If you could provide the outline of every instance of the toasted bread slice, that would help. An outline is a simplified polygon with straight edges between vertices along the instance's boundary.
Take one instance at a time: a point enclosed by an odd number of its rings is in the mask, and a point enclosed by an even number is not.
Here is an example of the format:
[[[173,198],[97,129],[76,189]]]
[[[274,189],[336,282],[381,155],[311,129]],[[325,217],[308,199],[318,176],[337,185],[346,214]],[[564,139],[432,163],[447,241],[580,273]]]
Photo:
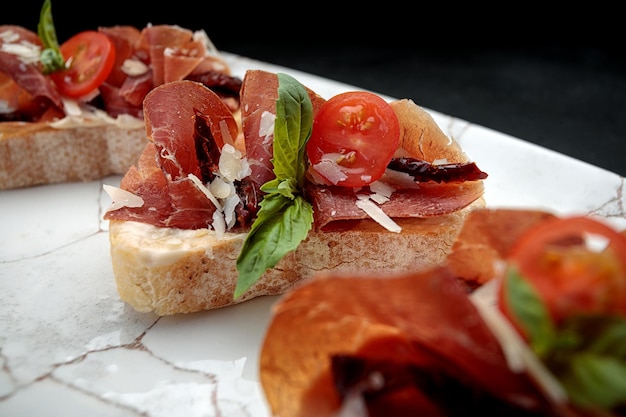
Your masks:
[[[76,126],[68,128],[55,128],[47,123],[2,122],[0,126],[0,190],[19,188],[52,183],[89,181],[102,178],[108,175],[123,174],[137,161],[147,142],[146,130],[142,125],[123,127],[111,124]]]
[[[364,270],[384,272],[428,269],[442,262],[450,250],[467,214],[475,208],[485,206],[482,197],[466,208],[448,215],[425,218],[397,219],[402,228],[402,233],[391,233],[372,220],[361,220],[351,223],[352,227],[320,232],[312,231],[296,251],[287,255],[273,268],[268,270],[242,297],[233,298],[238,276],[236,261],[246,236],[246,233],[227,233],[221,239],[210,229],[190,230],[163,228],[137,222],[110,221],[109,229],[113,270],[120,298],[139,312],[153,312],[159,315],[169,315],[207,310],[234,304],[260,296],[283,294],[297,283],[323,271],[351,272]]]

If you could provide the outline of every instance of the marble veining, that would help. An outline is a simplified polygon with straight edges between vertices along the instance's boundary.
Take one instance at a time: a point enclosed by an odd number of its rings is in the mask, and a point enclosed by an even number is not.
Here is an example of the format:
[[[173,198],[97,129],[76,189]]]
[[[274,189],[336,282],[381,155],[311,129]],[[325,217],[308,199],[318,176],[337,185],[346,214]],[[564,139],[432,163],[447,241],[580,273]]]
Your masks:
[[[115,287],[109,255],[108,225],[101,217],[111,201],[101,188],[103,184],[119,185],[120,176],[114,176],[91,182],[48,185],[0,192],[0,416],[59,416],[74,415],[138,417],[250,416],[263,417],[269,414],[258,380],[258,354],[272,305],[279,297],[263,297],[237,305],[206,312],[160,318],[152,314],[138,313],[120,300]],[[602,216],[618,227],[626,228],[624,178],[612,173],[465,121],[433,112],[433,116],[446,133],[458,140],[466,152],[489,176],[486,182],[486,198],[489,206],[548,209],[560,214],[586,214]],[[356,88],[299,72],[227,54],[235,74],[242,75],[248,67],[287,72],[325,97]]]

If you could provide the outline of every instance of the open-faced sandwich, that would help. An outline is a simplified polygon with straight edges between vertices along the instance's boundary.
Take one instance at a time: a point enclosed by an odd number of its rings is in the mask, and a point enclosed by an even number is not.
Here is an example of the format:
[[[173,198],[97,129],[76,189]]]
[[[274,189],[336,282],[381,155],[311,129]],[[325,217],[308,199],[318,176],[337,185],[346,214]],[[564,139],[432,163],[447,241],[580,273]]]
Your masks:
[[[0,25],[0,190],[60,182],[93,180],[112,174],[123,174],[138,158],[147,143],[142,103],[146,94],[156,86],[175,80],[192,79],[213,88],[235,112],[238,108],[238,94],[242,79],[231,76],[230,69],[204,31],[193,31],[174,25],[149,25],[141,29],[130,26],[103,27],[78,33],[59,45],[53,23],[50,0],[44,0],[37,32],[17,25]]]
[[[626,416],[626,236],[601,219],[582,216],[559,217],[542,211],[503,209],[476,209],[469,214],[448,258],[441,265],[425,271],[388,274],[326,272],[299,284],[275,303],[260,353],[260,378],[272,415],[284,417],[462,416]]]
[[[378,271],[423,269],[440,263],[448,252],[468,212],[485,204],[483,180],[487,177],[452,138],[446,136],[426,111],[407,98],[388,102],[372,92],[352,91],[325,99],[287,74],[250,69],[244,76],[240,95],[241,123],[215,93],[195,81],[169,82],[149,92],[143,104],[149,142],[137,164],[125,174],[119,187],[106,186],[114,202],[103,218],[109,220],[110,246],[114,274],[120,297],[139,311],[166,315],[206,310],[241,302],[258,296],[283,294],[295,284],[321,271]]]

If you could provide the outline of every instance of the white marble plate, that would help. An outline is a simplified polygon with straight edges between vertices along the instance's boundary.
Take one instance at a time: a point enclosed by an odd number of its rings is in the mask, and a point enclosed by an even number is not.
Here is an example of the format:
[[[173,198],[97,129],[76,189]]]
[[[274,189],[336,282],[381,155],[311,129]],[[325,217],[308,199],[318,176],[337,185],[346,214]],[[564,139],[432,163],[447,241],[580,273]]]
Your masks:
[[[269,416],[258,381],[257,359],[270,308],[276,297],[264,297],[227,308],[193,314],[159,318],[154,315],[138,313],[119,300],[110,264],[107,222],[102,221],[102,214],[111,201],[101,188],[104,183],[118,185],[120,177],[109,177],[100,181],[41,186],[0,192],[0,415],[37,417],[59,415],[180,417],[209,416]],[[624,177],[468,122],[431,112],[441,127],[460,142],[465,151],[490,176],[486,181],[486,200],[491,207],[544,208],[560,214],[592,214],[602,216],[619,227],[626,227]],[[256,68],[289,73],[325,97],[357,88],[300,72],[225,53],[235,75],[243,76],[246,69]]]

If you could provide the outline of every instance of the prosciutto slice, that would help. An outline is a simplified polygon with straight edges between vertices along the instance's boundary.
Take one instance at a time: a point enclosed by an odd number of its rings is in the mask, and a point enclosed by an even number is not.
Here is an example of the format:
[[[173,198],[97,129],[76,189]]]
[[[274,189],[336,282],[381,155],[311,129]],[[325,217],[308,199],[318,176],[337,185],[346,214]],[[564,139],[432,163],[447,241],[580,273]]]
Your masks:
[[[386,202],[379,206],[390,218],[429,217],[443,215],[457,211],[469,205],[484,194],[484,185],[482,181],[464,181],[466,182],[442,183],[428,182],[420,183],[414,188],[406,188],[394,191]],[[357,194],[372,194],[368,190],[356,191],[350,188],[309,184],[306,189],[306,194],[314,209],[314,222],[316,229],[321,230],[331,222],[344,220],[363,219],[369,218],[368,214],[356,205],[358,199]]]
[[[444,267],[432,271],[386,276],[362,275],[321,275],[286,294],[273,308],[272,318],[264,339],[260,356],[260,379],[273,412],[286,417],[357,415],[368,414],[341,414],[337,411],[350,400],[361,399],[372,417],[390,415],[499,415],[524,415],[514,410],[536,411],[547,405],[525,374],[514,374],[508,367],[500,346],[479,315],[464,289]]]
[[[159,227],[172,227],[184,229],[191,229],[206,228],[210,226],[216,207],[196,186],[191,180],[184,178],[172,180],[167,176],[157,162],[157,152],[154,143],[148,143],[136,166],[130,167],[120,183],[121,188],[141,197],[145,201],[141,207],[125,207],[105,213],[104,219],[142,222]]]
[[[105,219],[131,220],[140,221],[162,227],[176,227],[184,229],[206,228],[214,222],[212,217],[217,208],[200,187],[193,181],[192,176],[205,183],[205,174],[201,167],[208,159],[218,160],[219,154],[204,155],[201,151],[208,148],[197,145],[205,141],[213,141],[219,150],[227,143],[233,144],[239,129],[231,112],[216,94],[201,84],[191,81],[176,81],[157,87],[146,96],[144,107],[147,134],[150,141],[136,167],[131,167],[120,183],[122,188],[144,199],[143,207],[125,207],[105,214]],[[202,126],[202,130],[198,132],[198,126]]]
[[[144,101],[144,116],[146,120],[147,135],[155,144],[158,150],[160,163],[168,174],[175,180],[192,174],[201,179],[200,162],[196,153],[195,128],[195,121],[198,114],[206,116],[213,139],[220,150],[226,143],[234,145],[238,133],[238,125],[229,109],[215,93],[201,84],[191,81],[176,81],[164,85],[151,91]]]
[[[129,75],[122,69],[126,60],[134,58],[135,50],[135,45],[139,38],[141,32],[137,27],[126,25],[118,25],[109,27],[99,27],[98,31],[105,34],[114,44],[115,48],[115,63],[107,79],[107,83],[119,88]]]
[[[97,92],[90,93],[81,101],[88,101],[89,105],[105,109],[113,118],[125,113],[139,118],[143,117],[141,106],[145,95],[155,87],[168,82],[182,80],[192,75],[197,80],[224,78],[220,86],[220,95],[233,111],[239,108],[238,93],[239,79],[230,75],[230,68],[220,56],[204,31],[193,31],[174,25],[149,25],[141,30],[131,26],[120,25],[108,27],[98,27],[99,31],[111,39],[115,46],[116,60],[110,75]],[[0,114],[0,120],[46,121],[64,117],[64,106],[56,87],[49,77],[41,72],[39,56],[42,46],[37,34],[20,26],[0,24],[0,99],[7,104]],[[24,56],[25,51],[30,54]]]
[[[219,150],[227,143],[244,150],[252,174],[240,186],[246,196],[247,212],[252,213],[257,210],[248,203],[257,199],[259,187],[274,177],[272,161],[275,102],[277,97],[278,79],[276,74],[259,70],[249,70],[244,78],[241,91],[241,125],[245,141],[243,145],[238,142],[239,128],[229,108],[218,94],[198,82],[188,80],[171,82],[153,89],[144,99],[144,114],[147,132],[156,153],[156,164],[162,171],[168,186],[166,196],[159,197],[170,202],[174,208],[162,213],[144,213],[146,219],[153,216],[152,224],[183,225],[187,228],[199,228],[211,223],[206,218],[207,210],[202,201],[207,200],[197,187],[189,187],[190,176],[195,176],[206,184],[219,158]],[[391,179],[389,185],[393,190],[386,202],[376,202],[390,218],[430,217],[448,214],[465,208],[484,194],[484,186],[481,179],[487,175],[474,169],[469,177],[463,164],[446,165],[444,176],[437,170],[425,170],[419,165],[420,176],[437,175],[438,181],[415,181],[410,174]],[[335,221],[368,219],[370,215],[356,204],[359,199],[370,196],[374,202],[381,196],[365,188],[361,190],[306,182],[304,193],[314,210],[314,227],[319,231]],[[315,113],[326,100],[309,90]],[[214,146],[199,146],[198,137],[207,137]],[[135,215],[143,209],[125,207]],[[108,217],[122,219],[124,215],[120,212]],[[125,183],[132,193],[132,181]],[[195,219],[191,221],[182,221],[185,217]],[[132,178],[138,179],[142,176],[133,174]],[[405,160],[401,165],[409,165]],[[197,208],[200,213],[192,213]],[[438,182],[444,179],[451,182]],[[454,173],[458,168],[460,175]]]

